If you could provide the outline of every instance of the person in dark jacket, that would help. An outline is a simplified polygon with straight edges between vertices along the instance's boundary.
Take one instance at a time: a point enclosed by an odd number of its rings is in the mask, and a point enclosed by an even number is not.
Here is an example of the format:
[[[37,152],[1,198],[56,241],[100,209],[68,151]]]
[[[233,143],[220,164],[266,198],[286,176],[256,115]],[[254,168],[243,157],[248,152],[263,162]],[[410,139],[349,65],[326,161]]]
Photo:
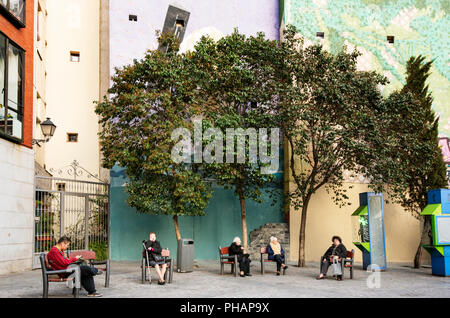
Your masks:
[[[342,259],[346,258],[347,253],[347,249],[342,243],[342,239],[338,236],[332,236],[332,245],[328,249],[323,256],[323,260],[321,264],[321,274],[316,279],[324,279],[327,273],[329,267],[332,263],[334,259],[342,263]],[[336,279],[340,281],[343,278],[339,275]]]
[[[276,275],[279,277],[281,268],[286,269],[289,267],[285,264],[286,262],[285,258],[286,258],[284,249],[278,241],[276,237],[272,236],[270,238],[270,242],[266,248],[266,250],[268,254],[268,259],[271,260],[275,261],[277,264],[277,270]]]
[[[164,285],[165,283],[164,276],[166,271],[167,265],[165,261],[164,260],[158,261],[154,258],[160,256],[161,258],[162,249],[160,243],[156,239],[156,235],[153,231],[149,235],[149,241],[145,242],[145,246],[147,250],[149,261],[149,265],[154,267],[159,277],[158,285]],[[161,265],[161,270],[160,268]]]
[[[235,237],[232,244],[230,246],[228,255],[231,256],[237,255],[240,271],[240,276],[243,277],[248,276],[252,276],[250,273],[250,264],[251,260],[249,258],[249,254],[244,253],[244,247],[241,246],[241,241],[239,237]],[[230,261],[235,260],[230,258]]]

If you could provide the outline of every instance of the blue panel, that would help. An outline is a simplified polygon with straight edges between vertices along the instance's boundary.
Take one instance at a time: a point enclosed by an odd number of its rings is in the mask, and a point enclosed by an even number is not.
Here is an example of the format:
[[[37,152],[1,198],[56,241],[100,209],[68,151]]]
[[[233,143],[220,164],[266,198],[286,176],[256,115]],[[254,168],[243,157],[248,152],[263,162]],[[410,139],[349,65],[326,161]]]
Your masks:
[[[433,251],[431,256],[432,266],[432,273],[433,275],[442,276],[450,276],[450,255],[442,256],[438,251],[434,250]],[[450,252],[450,245],[449,247],[448,246]],[[446,254],[449,253],[448,251]]]
[[[428,201],[428,204],[441,204],[442,206],[442,213],[445,214],[450,214],[450,189],[434,189],[436,190],[432,190],[428,191],[427,197]]]
[[[366,193],[360,193],[359,196],[360,206],[367,206],[368,204],[368,198],[369,192],[364,192]]]
[[[385,239],[384,216],[384,212],[383,197],[382,193],[367,192],[368,204],[369,226],[370,246],[370,264],[375,264],[381,270],[385,270],[387,267],[386,254]],[[371,211],[371,200],[368,199],[371,197],[380,197],[380,204],[381,212],[380,210],[377,216],[376,211]],[[378,225],[380,225],[382,229],[375,227],[374,221],[378,221]],[[372,235],[377,235],[374,237],[378,237],[378,240],[372,240]]]
[[[363,269],[366,270],[367,270],[368,266],[371,264],[370,257],[370,253],[364,250],[362,254],[363,262]]]

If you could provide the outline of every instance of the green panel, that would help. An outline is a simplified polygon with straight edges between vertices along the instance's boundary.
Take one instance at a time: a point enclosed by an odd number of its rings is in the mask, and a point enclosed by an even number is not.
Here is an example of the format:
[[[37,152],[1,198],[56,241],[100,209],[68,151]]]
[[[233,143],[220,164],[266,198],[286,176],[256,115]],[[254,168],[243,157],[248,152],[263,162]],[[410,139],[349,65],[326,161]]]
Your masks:
[[[442,209],[441,204],[428,204],[425,208],[421,213],[421,215],[438,215],[442,213]]]
[[[367,215],[368,213],[368,207],[367,205],[363,205],[359,207],[358,207],[352,215],[352,216],[363,215]]]
[[[285,4],[285,0],[279,0],[279,19],[280,27],[285,21],[284,22],[284,17],[285,11],[284,13]]]
[[[357,247],[363,252],[365,251],[370,252],[370,242],[353,242],[353,244]]]
[[[123,185],[126,179],[122,171],[113,168],[111,179],[111,260],[140,260],[142,240],[148,238],[148,233],[152,231],[156,232],[163,248],[168,247],[175,259],[177,245],[173,221],[170,216],[163,216],[143,214],[138,214],[134,208],[129,207],[126,203],[127,194],[125,193]],[[183,238],[189,238],[194,240],[195,259],[217,259],[217,246],[229,246],[235,236],[242,237],[242,227],[240,213],[240,207],[238,199],[231,190],[227,190],[214,186],[214,193],[206,212],[206,216],[188,217],[179,217],[180,231]],[[267,223],[279,223],[284,221],[282,190],[280,189],[278,202],[272,207],[268,196],[264,195],[264,202],[260,204],[250,200],[246,201],[248,233],[253,230]]]
[[[437,217],[433,215],[432,217],[431,215],[432,232],[433,245],[438,245],[437,238],[437,233],[436,218]]]
[[[444,256],[444,247],[442,246],[435,246],[434,248],[443,256]]]
[[[443,257],[444,255],[444,246],[440,246],[426,245],[422,245],[423,248],[431,255],[433,250],[437,250]]]

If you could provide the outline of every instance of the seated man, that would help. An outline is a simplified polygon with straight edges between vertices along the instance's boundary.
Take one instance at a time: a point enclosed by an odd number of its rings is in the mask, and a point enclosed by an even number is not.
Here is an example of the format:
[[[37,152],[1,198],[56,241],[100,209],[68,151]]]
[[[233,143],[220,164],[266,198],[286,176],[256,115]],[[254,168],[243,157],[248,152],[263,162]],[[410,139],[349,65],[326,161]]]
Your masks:
[[[61,270],[66,269],[72,264],[81,258],[80,254],[74,258],[68,259],[65,253],[69,246],[71,242],[70,238],[64,236],[59,239],[57,244],[51,248],[47,256],[50,265],[52,270]],[[102,274],[102,272],[95,268],[87,266],[80,266],[81,279],[80,277],[81,286],[88,292],[88,297],[100,297],[103,295],[96,292],[93,276]],[[68,274],[59,274],[60,277],[64,277]]]
[[[334,259],[340,262],[346,257],[347,253],[347,249],[342,243],[342,239],[338,236],[332,236],[332,245],[328,249],[323,256],[323,260],[321,265],[321,274],[316,279],[324,279],[327,273],[329,267],[333,262]],[[337,278],[338,281],[342,280],[341,274]]]

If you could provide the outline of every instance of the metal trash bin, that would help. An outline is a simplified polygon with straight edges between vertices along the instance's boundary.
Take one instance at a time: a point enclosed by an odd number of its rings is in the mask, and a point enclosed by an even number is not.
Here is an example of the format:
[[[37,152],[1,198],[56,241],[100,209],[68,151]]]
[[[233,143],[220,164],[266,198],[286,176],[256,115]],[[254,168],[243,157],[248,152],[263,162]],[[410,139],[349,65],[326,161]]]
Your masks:
[[[177,258],[177,272],[191,272],[193,271],[194,259],[194,241],[191,239],[181,239],[178,241]]]

